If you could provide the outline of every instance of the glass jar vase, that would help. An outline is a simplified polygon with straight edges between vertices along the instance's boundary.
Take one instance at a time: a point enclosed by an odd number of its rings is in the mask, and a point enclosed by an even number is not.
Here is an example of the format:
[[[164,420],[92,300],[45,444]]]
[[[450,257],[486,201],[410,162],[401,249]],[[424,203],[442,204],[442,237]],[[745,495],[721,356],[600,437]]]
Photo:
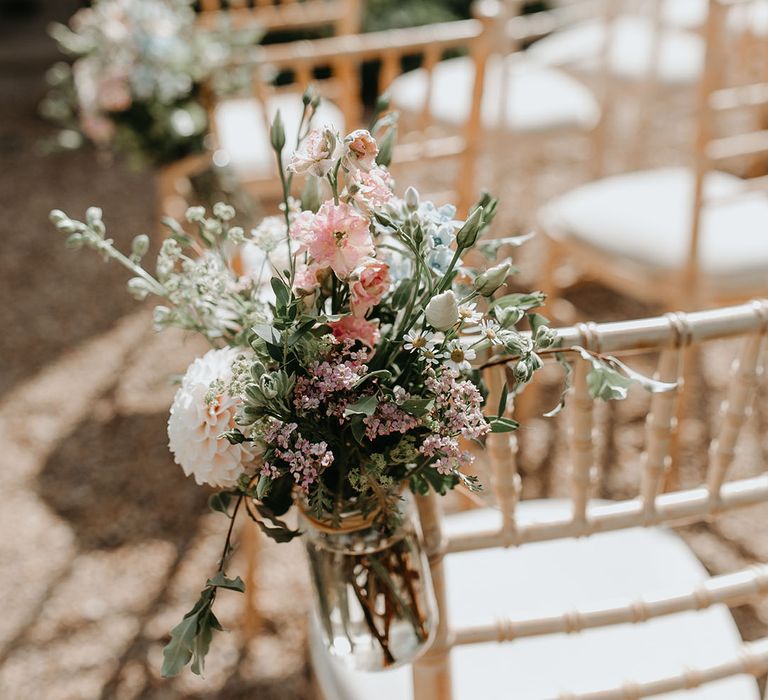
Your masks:
[[[437,610],[428,561],[422,545],[421,533],[411,495],[407,493],[400,505],[402,517],[398,526],[386,531],[358,511],[351,510],[342,514],[335,528],[328,521],[318,520],[303,512],[303,527],[315,597],[315,613],[319,629],[328,652],[357,670],[376,671],[412,662],[427,650],[433,639],[437,623]]]

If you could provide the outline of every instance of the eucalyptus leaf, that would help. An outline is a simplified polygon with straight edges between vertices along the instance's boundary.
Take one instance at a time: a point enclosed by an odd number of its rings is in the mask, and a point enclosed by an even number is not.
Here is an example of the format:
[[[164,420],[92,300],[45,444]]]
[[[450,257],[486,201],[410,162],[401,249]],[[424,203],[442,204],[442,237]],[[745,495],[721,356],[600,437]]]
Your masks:
[[[344,416],[359,414],[367,416],[371,416],[375,412],[379,402],[378,396],[374,395],[363,397],[363,398],[354,403],[347,406],[344,412]]]
[[[240,592],[245,592],[245,584],[239,576],[234,579],[227,578],[223,572],[219,571],[215,576],[209,579],[206,584],[208,586],[228,589]]]

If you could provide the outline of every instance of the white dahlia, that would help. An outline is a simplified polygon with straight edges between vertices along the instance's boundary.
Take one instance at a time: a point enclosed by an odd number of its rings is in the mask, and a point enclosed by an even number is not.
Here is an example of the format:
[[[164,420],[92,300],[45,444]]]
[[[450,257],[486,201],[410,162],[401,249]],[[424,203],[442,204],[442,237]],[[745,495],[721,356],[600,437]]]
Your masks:
[[[261,451],[249,442],[233,446],[227,439],[219,437],[222,433],[235,427],[235,417],[238,400],[227,393],[226,389],[232,377],[232,363],[241,352],[235,348],[211,350],[190,365],[175,396],[168,422],[169,446],[176,463],[180,465],[187,476],[193,475],[198,484],[208,484],[215,487],[232,488],[243,473],[253,473]]]

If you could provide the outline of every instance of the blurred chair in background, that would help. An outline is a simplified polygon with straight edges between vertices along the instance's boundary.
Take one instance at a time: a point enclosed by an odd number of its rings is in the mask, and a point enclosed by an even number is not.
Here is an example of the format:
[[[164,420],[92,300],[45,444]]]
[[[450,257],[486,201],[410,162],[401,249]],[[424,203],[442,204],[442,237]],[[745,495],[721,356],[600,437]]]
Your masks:
[[[441,518],[435,494],[420,498],[419,507],[441,615],[435,645],[412,666],[375,674],[351,672],[316,643],[312,647],[313,667],[322,696],[330,700],[383,699],[421,700],[506,699],[630,700],[680,690],[691,700],[759,700],[758,684],[751,678],[768,670],[768,639],[744,643],[727,608],[768,590],[768,565],[764,564],[712,578],[684,542],[664,526],[709,520],[740,507],[768,502],[768,476],[763,465],[756,465],[755,474],[727,482],[734,450],[754,396],[768,329],[768,300],[731,308],[600,325],[584,324],[559,331],[563,346],[580,345],[594,352],[613,354],[653,353],[658,356],[658,377],[671,383],[677,379],[684,346],[719,339],[740,339],[716,439],[712,441],[705,482],[694,488],[661,494],[679,391],[651,394],[638,496],[622,502],[591,500],[596,478],[592,401],[587,386],[590,363],[577,354],[569,356],[574,379],[563,417],[570,416],[570,499],[519,501],[521,486],[515,459],[515,434],[490,434],[487,446],[493,469],[494,508],[482,508]],[[494,393],[501,391],[503,366],[485,370]]]
[[[558,300],[561,289],[558,272],[563,261],[570,261],[578,271],[638,299],[668,307],[692,308],[703,303],[737,301],[768,291],[768,200],[764,193],[768,177],[747,179],[737,176],[755,173],[755,159],[768,153],[768,132],[761,127],[768,101],[768,47],[763,41],[759,51],[732,51],[734,35],[733,12],[744,9],[751,1],[711,0],[707,28],[707,62],[701,85],[695,144],[690,167],[660,168],[622,174],[581,186],[550,202],[540,211],[539,222],[548,244],[548,259],[542,282],[550,300]],[[559,310],[556,302],[549,304],[556,316]],[[729,172],[716,168],[729,165]]]
[[[329,33],[333,36],[353,35],[361,30],[363,0],[277,0],[200,0],[198,18],[200,25],[213,29],[229,26],[235,28],[252,27],[267,33],[280,35],[306,31]],[[235,171],[245,168],[261,175],[267,180],[274,179],[277,174],[274,164],[274,155],[269,145],[268,126],[278,108],[289,128],[298,128],[302,107],[300,99],[294,95],[274,99],[273,103],[268,105],[252,100],[231,100],[220,110],[215,105],[214,91],[210,89],[208,95],[212,112],[211,128],[217,131],[222,142],[218,165],[230,164],[226,159],[233,154],[243,157],[240,161],[231,163]],[[161,169],[157,179],[158,212],[181,216],[190,199],[192,187],[189,179],[211,166],[211,152],[186,158]],[[326,104],[317,118],[344,126],[340,111]]]
[[[316,126],[329,122],[342,131],[349,131],[364,125],[365,108],[361,87],[361,69],[364,63],[379,63],[378,92],[382,94],[405,68],[406,59],[420,59],[426,62],[437,62],[445,53],[465,51],[475,73],[456,133],[444,134],[434,130],[405,132],[395,152],[393,166],[394,170],[416,164],[441,172],[445,160],[457,161],[455,181],[450,192],[436,192],[435,199],[457,195],[460,209],[466,210],[476,194],[474,174],[477,142],[480,136],[479,108],[491,31],[497,16],[498,6],[493,0],[486,0],[477,6],[478,19],[441,23],[409,28],[256,47],[250,58],[252,96],[233,102],[225,99],[214,107],[212,119],[217,148],[214,159],[233,168],[243,186],[260,197],[278,194],[279,182],[273,152],[269,143],[269,125],[278,107],[286,124],[287,144],[294,144],[301,108],[301,93],[312,82],[324,99],[324,110],[313,119]],[[447,89],[428,80],[424,90]],[[250,114],[245,116],[244,104],[250,105]],[[236,109],[237,119],[231,109]]]
[[[697,85],[703,73],[705,46],[695,24],[690,32],[674,22],[674,18],[682,19],[681,15],[669,11],[682,5],[690,9],[691,0],[676,0],[674,5],[657,0],[555,0],[555,9],[548,14],[561,18],[556,29],[530,47],[531,58],[545,65],[556,66],[592,81],[599,95],[604,115],[602,128],[598,136],[601,144],[609,136],[604,132],[614,126],[615,119],[614,106],[621,104],[631,105],[626,111],[632,118],[632,123],[623,127],[624,131],[635,132],[634,147],[625,148],[626,163],[621,164],[622,169],[635,169],[643,165],[649,126],[658,103],[666,104],[684,99]],[[595,150],[593,177],[605,174],[604,154],[602,148]],[[698,15],[687,19],[702,21]]]
[[[515,201],[524,209],[536,200],[536,166],[546,159],[547,146],[554,137],[579,136],[591,137],[600,121],[601,113],[598,102],[586,86],[558,69],[540,65],[528,59],[525,46],[540,35],[540,17],[521,16],[524,0],[504,0],[493,35],[492,54],[487,65],[480,111],[480,127],[483,133],[480,149],[490,160],[492,167],[490,186],[498,193],[513,180],[525,191]],[[402,112],[405,124],[418,123],[425,130],[461,126],[472,107],[472,93],[476,67],[470,56],[451,56],[439,62],[434,50],[422,68],[406,73],[392,82],[391,91],[392,105]],[[522,216],[527,219],[532,212],[524,211]],[[557,158],[564,160],[564,153],[560,151]]]

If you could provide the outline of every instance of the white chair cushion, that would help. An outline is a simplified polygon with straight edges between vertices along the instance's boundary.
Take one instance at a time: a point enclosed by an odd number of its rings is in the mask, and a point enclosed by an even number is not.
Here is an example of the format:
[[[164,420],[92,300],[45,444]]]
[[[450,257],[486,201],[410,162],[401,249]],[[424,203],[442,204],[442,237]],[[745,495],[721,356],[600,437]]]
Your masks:
[[[664,29],[659,40],[659,49],[655,50],[653,23],[646,18],[634,16],[622,16],[615,20],[608,67],[614,75],[627,80],[643,80],[653,65],[650,61],[656,61],[656,78],[662,84],[673,86],[688,86],[696,83],[703,69],[705,49],[703,39],[696,34],[672,29]],[[568,65],[585,72],[593,72],[600,67],[599,57],[603,47],[606,28],[605,23],[599,20],[588,20],[552,34],[533,44],[528,51],[529,56],[545,65],[554,66]]]
[[[703,26],[706,21],[708,10],[708,0],[665,0],[662,6],[663,19],[668,25],[683,29],[693,29]],[[730,23],[730,29],[735,32],[743,32],[747,30],[758,36],[764,37],[768,32],[768,2],[761,0],[757,0],[740,7],[733,8],[729,13]]]
[[[487,129],[496,128],[503,114],[501,82],[505,73],[508,80],[505,128],[519,132],[545,132],[564,129],[590,129],[597,123],[600,114],[599,105],[590,91],[582,84],[558,70],[544,67],[523,60],[517,55],[509,58],[508,71],[503,71],[503,59],[495,55],[488,62],[482,105],[482,124]],[[441,61],[434,67],[430,111],[433,120],[453,125],[463,125],[469,116],[475,71],[473,60],[467,56]],[[428,76],[423,68],[403,74],[394,80],[389,91],[393,106],[407,113],[418,114],[422,110],[428,87]]]
[[[689,246],[693,196],[693,173],[685,168],[664,168],[616,175],[581,186],[552,201],[541,211],[539,219],[547,233],[557,238],[575,238],[602,252],[633,261],[653,271],[667,272],[684,266]],[[768,199],[760,193],[735,197],[723,203],[714,202],[703,209],[699,245],[699,264],[710,285],[719,291],[732,292],[764,286],[768,289]],[[705,181],[706,196],[720,197],[739,191],[741,181],[738,177],[715,171]]]
[[[522,618],[597,607],[652,596],[679,593],[707,579],[707,573],[680,538],[664,529],[634,529],[595,535],[584,539],[570,539],[526,545],[516,549],[497,549],[449,555],[445,561],[450,621],[453,626],[487,623],[502,617]],[[450,655],[455,700],[550,700],[567,691],[584,692],[618,686],[628,680],[643,681],[732,658],[742,641],[727,607],[719,606],[702,611],[678,614],[635,625],[618,625],[571,635],[562,634],[520,639],[506,644],[489,643],[455,648]],[[326,654],[314,637],[311,647],[316,677],[327,700],[413,700],[410,666],[374,674],[348,671],[342,663]],[[758,700],[757,684],[749,676],[737,676],[690,691],[659,696],[671,700]],[[447,534],[499,527],[500,514],[488,508],[448,516],[445,522]],[[570,509],[568,501],[523,501],[518,512],[522,522],[566,516]]]
[[[270,143],[268,127],[279,108],[284,125],[286,136],[286,152],[289,158],[295,143],[303,107],[300,94],[284,93],[269,98],[267,105],[267,119],[264,118],[264,105],[255,98],[236,98],[223,101],[217,105],[214,114],[220,149],[226,153],[229,165],[239,174],[259,179],[277,176],[275,155]],[[333,124],[342,134],[344,130],[344,117],[340,110],[330,102],[323,100],[313,120],[313,125]]]
[[[703,26],[706,21],[708,13],[708,0],[664,0],[661,6],[662,18],[663,23],[668,26],[675,27],[679,29],[695,29]]]

